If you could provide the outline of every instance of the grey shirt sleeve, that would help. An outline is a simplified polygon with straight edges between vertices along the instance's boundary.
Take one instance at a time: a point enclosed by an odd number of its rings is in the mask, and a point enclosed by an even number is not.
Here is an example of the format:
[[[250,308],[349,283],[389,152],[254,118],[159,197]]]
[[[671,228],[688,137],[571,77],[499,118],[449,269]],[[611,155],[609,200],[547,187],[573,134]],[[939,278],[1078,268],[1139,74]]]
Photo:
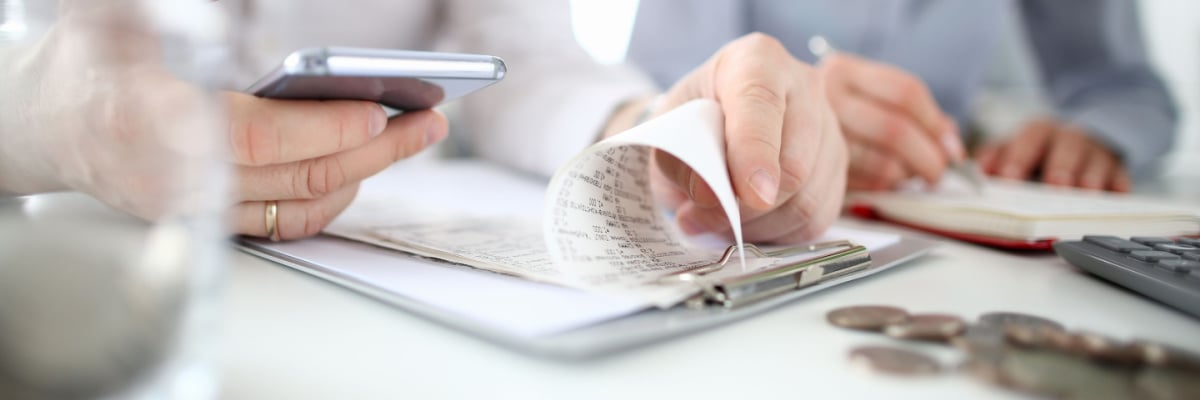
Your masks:
[[[1026,0],[1021,3],[1021,13],[1049,95],[1057,110],[1059,117],[1083,127],[1098,140],[1108,145],[1122,160],[1129,169],[1135,173],[1168,151],[1174,139],[1178,117],[1175,105],[1161,79],[1154,71],[1147,57],[1141,34],[1136,3],[1132,0]]]

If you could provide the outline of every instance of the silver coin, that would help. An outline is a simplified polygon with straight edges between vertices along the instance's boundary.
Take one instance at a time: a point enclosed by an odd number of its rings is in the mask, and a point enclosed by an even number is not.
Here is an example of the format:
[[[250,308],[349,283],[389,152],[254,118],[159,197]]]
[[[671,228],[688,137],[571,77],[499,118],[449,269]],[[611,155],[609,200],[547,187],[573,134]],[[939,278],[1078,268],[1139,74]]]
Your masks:
[[[1139,372],[1134,379],[1134,384],[1139,398],[1143,398],[1159,400],[1191,400],[1200,399],[1200,375],[1193,371],[1165,368],[1146,368]]]
[[[838,308],[826,314],[826,319],[832,324],[839,327],[858,330],[879,331],[889,324],[899,323],[908,319],[908,313],[903,309],[890,306],[868,305]]]
[[[1002,357],[998,358],[990,357],[977,357],[973,356],[966,359],[959,367],[960,371],[977,380],[987,384],[998,386],[1006,386],[1002,369]]]
[[[1001,365],[999,382],[1003,385],[1014,389],[1057,398],[1088,399],[1124,399],[1133,398],[1135,392],[1130,368],[1095,363],[1083,358],[1068,354],[1048,351],[1013,349],[1006,353]]]
[[[941,314],[921,314],[909,316],[906,321],[887,325],[884,329],[884,333],[889,336],[902,339],[921,340],[947,342],[964,331],[966,327],[965,321],[955,315]]]
[[[875,372],[891,375],[910,376],[932,375],[942,372],[942,367],[938,362],[929,356],[903,349],[879,346],[864,346],[853,349],[849,356],[851,362],[858,365],[863,365]]]
[[[995,325],[975,324],[971,324],[959,335],[951,338],[950,343],[956,347],[971,354],[972,356],[980,354],[993,354],[1004,351],[1006,347],[1005,332]]]
[[[980,316],[979,320],[981,324],[989,324],[1004,327],[1015,325],[1045,327],[1061,330],[1065,330],[1062,325],[1052,320],[1032,315],[1012,312],[992,312]]]

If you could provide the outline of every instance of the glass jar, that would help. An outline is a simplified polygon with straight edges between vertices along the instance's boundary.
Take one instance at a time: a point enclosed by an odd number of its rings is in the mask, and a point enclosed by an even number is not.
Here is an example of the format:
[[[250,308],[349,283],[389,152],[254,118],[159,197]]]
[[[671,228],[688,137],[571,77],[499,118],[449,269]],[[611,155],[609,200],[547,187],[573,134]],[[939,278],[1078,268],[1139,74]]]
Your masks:
[[[220,4],[205,0],[0,0],[0,87],[6,95],[0,101],[0,152],[11,160],[0,165],[0,182],[8,188],[0,196],[0,398],[213,398],[219,394],[214,365],[219,300],[227,248],[223,214],[229,203],[224,114],[216,90],[226,83],[223,66],[233,63],[227,43],[230,19]]]

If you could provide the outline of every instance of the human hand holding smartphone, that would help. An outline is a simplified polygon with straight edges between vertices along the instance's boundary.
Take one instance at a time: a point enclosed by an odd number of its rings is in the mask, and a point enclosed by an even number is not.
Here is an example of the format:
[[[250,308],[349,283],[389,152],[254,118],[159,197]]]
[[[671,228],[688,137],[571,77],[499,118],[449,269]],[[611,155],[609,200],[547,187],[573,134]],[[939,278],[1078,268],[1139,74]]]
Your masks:
[[[275,239],[292,239],[316,235],[351,203],[361,181],[445,138],[448,129],[445,117],[430,108],[499,82],[506,73],[503,61],[493,56],[349,48],[316,48],[297,51],[243,93],[228,93],[231,145],[238,178],[235,193],[238,203],[233,208],[234,229],[238,233]],[[399,115],[389,118],[382,105],[402,111]]]

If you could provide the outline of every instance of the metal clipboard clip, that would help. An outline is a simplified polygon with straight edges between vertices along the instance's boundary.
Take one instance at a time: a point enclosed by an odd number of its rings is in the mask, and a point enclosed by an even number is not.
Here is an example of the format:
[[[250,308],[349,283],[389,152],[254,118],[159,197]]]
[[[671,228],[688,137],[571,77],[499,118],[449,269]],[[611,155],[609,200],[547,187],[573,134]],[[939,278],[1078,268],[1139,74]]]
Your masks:
[[[782,249],[766,253],[752,244],[745,244],[746,252],[758,257],[780,258],[785,260],[781,265],[730,277],[714,278],[709,275],[723,269],[737,253],[737,245],[730,246],[716,263],[672,273],[657,279],[660,284],[690,283],[698,286],[699,292],[684,303],[690,308],[701,308],[711,305],[732,308],[799,289],[831,279],[868,269],[871,259],[866,247],[843,240]],[[785,261],[796,256],[835,248],[842,249],[828,254],[794,261]]]

